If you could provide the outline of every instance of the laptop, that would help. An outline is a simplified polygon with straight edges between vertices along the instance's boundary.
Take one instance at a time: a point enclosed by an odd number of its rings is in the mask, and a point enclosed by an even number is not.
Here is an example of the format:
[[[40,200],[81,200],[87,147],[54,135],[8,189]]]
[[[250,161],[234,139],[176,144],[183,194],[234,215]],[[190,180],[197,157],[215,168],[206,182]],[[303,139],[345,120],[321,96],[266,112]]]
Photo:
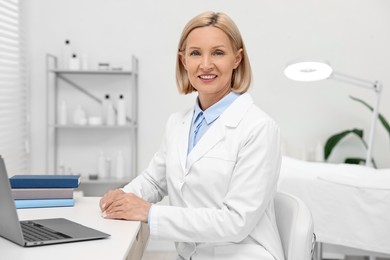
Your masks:
[[[109,237],[110,235],[63,218],[44,219],[34,220],[19,221],[11,190],[9,181],[5,165],[3,158],[0,155],[0,236],[24,247],[29,247],[63,243],[81,241],[100,239]]]

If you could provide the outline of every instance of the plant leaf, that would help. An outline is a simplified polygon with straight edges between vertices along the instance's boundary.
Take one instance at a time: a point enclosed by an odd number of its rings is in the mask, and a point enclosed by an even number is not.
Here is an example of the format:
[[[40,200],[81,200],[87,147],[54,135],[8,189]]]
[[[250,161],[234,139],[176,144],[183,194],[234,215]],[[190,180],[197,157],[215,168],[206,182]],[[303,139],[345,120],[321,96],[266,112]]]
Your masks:
[[[344,163],[349,164],[364,164],[366,163],[366,159],[358,158],[346,158],[344,162]],[[372,157],[372,164],[375,169],[377,168],[377,166],[374,159]]]
[[[359,164],[363,163],[363,165],[366,161],[365,159],[359,158],[346,158],[344,162],[344,163],[349,164]]]
[[[354,134],[360,138],[365,145],[366,147],[366,145],[363,139],[363,130],[354,128],[355,129],[350,130],[346,130],[329,137],[325,144],[324,149],[324,158],[326,162],[328,159],[334,147],[346,136],[350,134]]]
[[[379,119],[382,124],[387,131],[390,137],[390,125],[386,119],[385,119],[383,115],[379,113],[378,116]],[[373,111],[373,108],[368,104],[364,101],[360,99],[356,98],[352,96],[349,97],[355,101],[359,102],[364,105],[369,109],[372,111]]]

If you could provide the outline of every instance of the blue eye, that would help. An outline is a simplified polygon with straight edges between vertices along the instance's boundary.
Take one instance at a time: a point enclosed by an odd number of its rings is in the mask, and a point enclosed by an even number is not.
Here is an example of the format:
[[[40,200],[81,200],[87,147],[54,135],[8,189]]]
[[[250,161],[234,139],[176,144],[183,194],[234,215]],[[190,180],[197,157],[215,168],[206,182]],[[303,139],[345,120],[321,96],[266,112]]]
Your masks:
[[[200,52],[198,51],[192,51],[190,54],[190,56],[199,56],[200,54]]]
[[[219,50],[218,50],[214,52],[215,57],[216,56],[220,56],[224,55],[224,52]]]

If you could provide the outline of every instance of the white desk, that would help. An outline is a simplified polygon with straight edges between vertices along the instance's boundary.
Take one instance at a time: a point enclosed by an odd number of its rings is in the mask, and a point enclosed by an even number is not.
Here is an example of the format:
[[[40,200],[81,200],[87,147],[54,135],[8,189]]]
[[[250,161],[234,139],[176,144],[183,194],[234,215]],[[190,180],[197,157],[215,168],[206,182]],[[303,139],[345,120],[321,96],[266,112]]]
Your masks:
[[[20,260],[27,259],[41,259],[39,260],[52,259],[76,260],[95,259],[139,259],[142,255],[147,239],[148,233],[144,231],[144,226],[140,222],[117,220],[109,220],[101,217],[98,203],[100,198],[96,197],[76,197],[75,206],[71,207],[25,209],[18,210],[19,220],[63,217],[111,235],[109,238],[105,239],[54,245],[25,248],[20,246],[0,237],[0,259],[16,259]]]

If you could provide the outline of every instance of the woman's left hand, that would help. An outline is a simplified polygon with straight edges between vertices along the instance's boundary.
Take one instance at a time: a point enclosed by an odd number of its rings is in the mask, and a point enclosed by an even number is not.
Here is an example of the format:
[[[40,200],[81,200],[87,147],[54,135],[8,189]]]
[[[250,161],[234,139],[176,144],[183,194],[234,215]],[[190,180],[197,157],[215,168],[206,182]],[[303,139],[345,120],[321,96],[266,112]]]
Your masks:
[[[148,219],[149,211],[152,204],[146,201],[132,193],[123,193],[121,194],[117,194],[115,199],[109,206],[105,208],[104,212],[102,214],[104,218],[113,219],[120,219],[140,221],[147,223]]]

